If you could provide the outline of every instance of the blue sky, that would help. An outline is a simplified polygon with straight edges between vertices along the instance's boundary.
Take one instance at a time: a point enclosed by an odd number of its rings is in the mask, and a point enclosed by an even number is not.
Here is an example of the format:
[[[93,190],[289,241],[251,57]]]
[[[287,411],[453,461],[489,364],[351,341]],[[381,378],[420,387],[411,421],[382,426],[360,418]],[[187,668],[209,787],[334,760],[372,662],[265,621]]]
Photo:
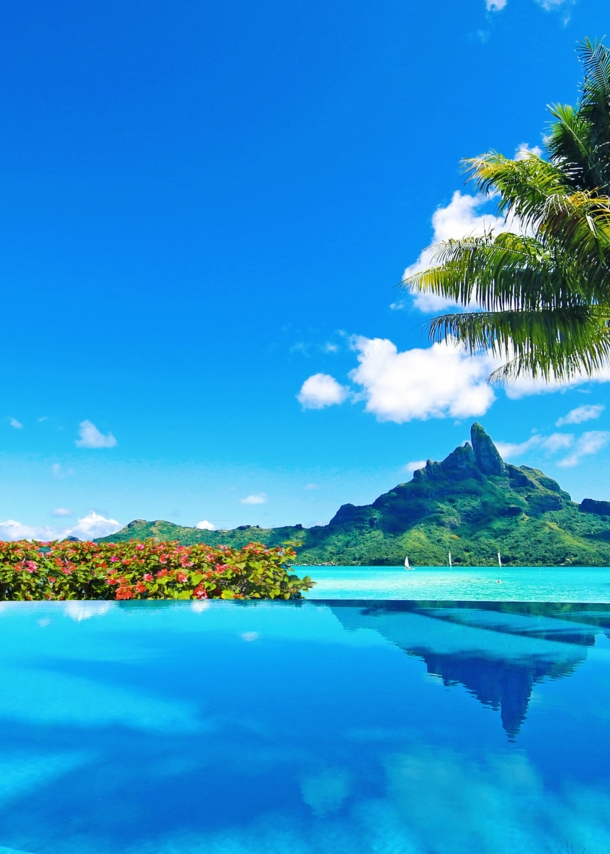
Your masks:
[[[0,338],[2,393],[0,423],[0,535],[99,534],[136,518],[162,518],[191,525],[205,520],[217,527],[327,522],[342,502],[365,503],[410,476],[409,464],[444,456],[467,437],[472,420],[480,420],[514,462],[542,467],[575,496],[609,499],[610,371],[597,381],[549,391],[525,385],[507,392],[484,385],[490,366],[485,357],[469,360],[448,348],[429,349],[423,326],[434,306],[417,304],[394,286],[435,237],[470,232],[495,213],[464,185],[458,161],[494,148],[512,156],[521,146],[541,146],[550,102],[575,102],[580,74],[575,48],[578,39],[605,35],[608,5],[600,0],[471,0],[418,3],[392,0],[371,4],[231,0],[227,3],[110,1],[2,4],[0,35],[0,176],[4,203],[0,209],[0,254],[4,321]]]

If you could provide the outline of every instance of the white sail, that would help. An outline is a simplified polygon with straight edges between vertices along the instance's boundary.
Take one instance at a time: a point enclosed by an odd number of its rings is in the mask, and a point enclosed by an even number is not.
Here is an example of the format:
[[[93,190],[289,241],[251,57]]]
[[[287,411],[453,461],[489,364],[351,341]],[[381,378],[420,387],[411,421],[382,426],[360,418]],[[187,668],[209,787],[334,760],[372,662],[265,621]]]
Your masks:
[[[502,563],[501,554],[499,551],[497,555],[498,557],[498,563],[499,567],[502,567]]]
[[[449,568],[452,568],[452,556],[450,551],[448,554]]]
[[[409,570],[411,569],[408,556],[406,556],[404,562],[405,569]]]

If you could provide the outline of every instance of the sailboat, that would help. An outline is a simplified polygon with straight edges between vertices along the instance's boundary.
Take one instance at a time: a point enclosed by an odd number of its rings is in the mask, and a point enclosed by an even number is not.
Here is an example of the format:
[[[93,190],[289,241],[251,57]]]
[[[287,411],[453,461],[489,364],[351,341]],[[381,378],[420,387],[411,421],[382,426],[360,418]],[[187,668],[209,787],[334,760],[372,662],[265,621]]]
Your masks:
[[[499,551],[497,554],[498,560],[498,564],[500,568],[502,567],[502,563],[501,554]]]
[[[406,556],[404,562],[405,571],[406,570],[411,570],[411,569],[408,556]]]
[[[450,568],[451,570],[452,566],[452,556],[450,551],[448,554],[449,569]]]

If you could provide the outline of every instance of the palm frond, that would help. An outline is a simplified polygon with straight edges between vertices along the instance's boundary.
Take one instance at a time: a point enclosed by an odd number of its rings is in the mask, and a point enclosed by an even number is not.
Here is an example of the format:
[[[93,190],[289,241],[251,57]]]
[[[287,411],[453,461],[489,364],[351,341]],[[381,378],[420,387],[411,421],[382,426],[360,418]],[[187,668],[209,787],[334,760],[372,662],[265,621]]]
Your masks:
[[[606,364],[610,356],[610,330],[607,319],[585,305],[568,309],[534,311],[474,312],[459,314],[447,314],[433,319],[429,325],[430,338],[434,341],[452,339],[460,342],[473,354],[484,350],[507,362],[494,372],[494,381],[504,381],[525,374],[543,379],[565,381],[580,373],[590,376]]]

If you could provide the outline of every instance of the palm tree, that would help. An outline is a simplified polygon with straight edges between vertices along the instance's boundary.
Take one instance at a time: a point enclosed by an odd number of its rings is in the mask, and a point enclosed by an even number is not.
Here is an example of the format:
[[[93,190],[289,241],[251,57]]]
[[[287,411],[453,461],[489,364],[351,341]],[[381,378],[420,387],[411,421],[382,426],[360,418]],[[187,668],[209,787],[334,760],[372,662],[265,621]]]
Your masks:
[[[428,326],[432,341],[451,338],[463,343],[471,352],[486,350],[505,361],[490,379],[505,380],[524,374],[548,380],[566,380],[580,372],[590,376],[610,360],[610,52],[603,44],[584,41],[578,47],[585,74],[577,107],[558,105],[549,108],[554,121],[545,142],[547,158],[529,152],[523,159],[508,159],[493,151],[463,163],[478,192],[499,196],[498,211],[505,216],[510,230],[442,242],[433,247],[433,267],[409,276],[403,283],[411,291],[432,292],[464,307],[465,311],[436,317]]]

